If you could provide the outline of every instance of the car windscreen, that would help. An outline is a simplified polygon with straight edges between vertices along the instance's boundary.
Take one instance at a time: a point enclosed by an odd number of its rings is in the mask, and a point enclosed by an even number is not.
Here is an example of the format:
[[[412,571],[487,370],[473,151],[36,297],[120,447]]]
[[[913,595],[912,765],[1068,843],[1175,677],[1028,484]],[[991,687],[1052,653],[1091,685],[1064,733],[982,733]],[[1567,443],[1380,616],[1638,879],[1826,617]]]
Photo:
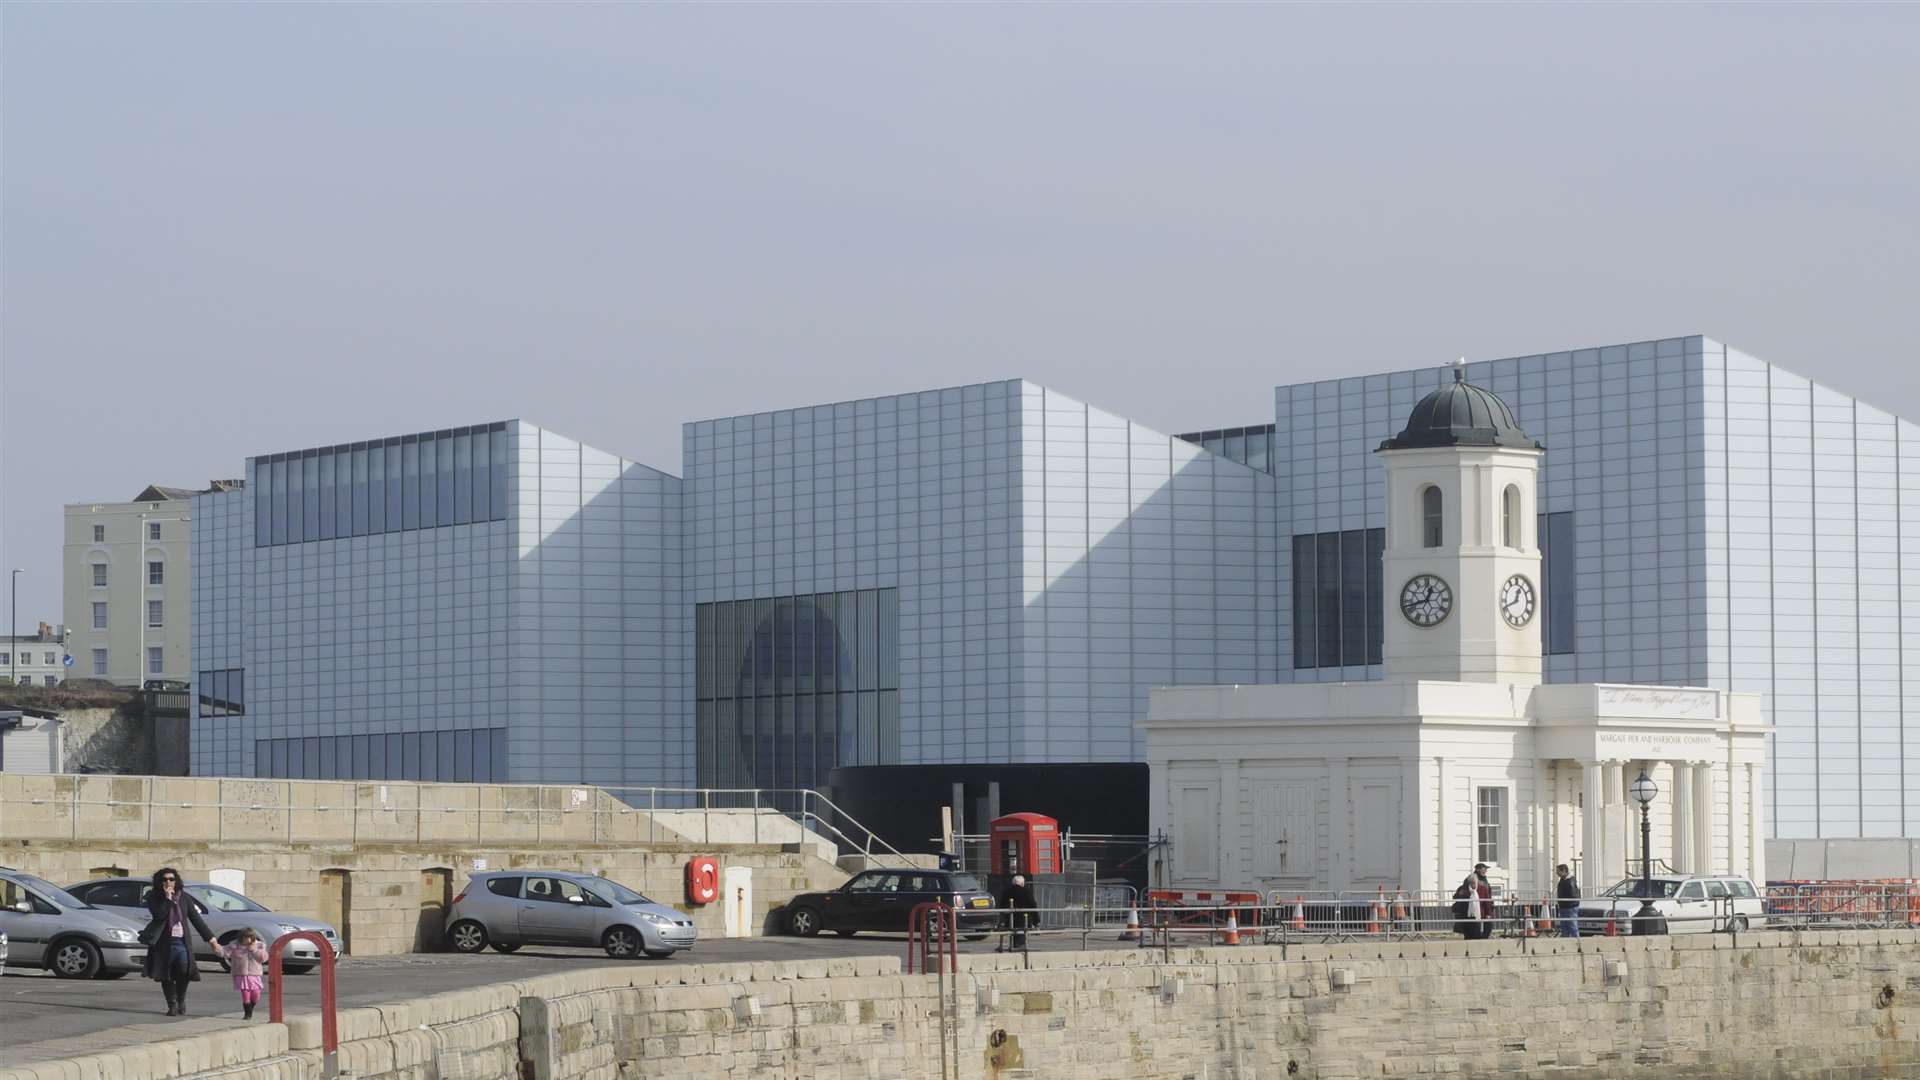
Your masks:
[[[609,902],[624,906],[654,904],[652,900],[611,880],[600,878],[593,879],[577,879],[579,884],[587,891]]]
[[[239,894],[217,886],[196,884],[187,886],[187,891],[214,911],[223,912],[265,912],[270,910]]]
[[[55,903],[63,908],[80,909],[93,909],[93,905],[86,903],[52,883],[28,874],[18,874],[17,879],[44,899]]]
[[[1636,878],[1625,880],[1607,890],[1604,895],[1614,897],[1636,899],[1665,899],[1674,897],[1682,883],[1676,881],[1655,879],[1646,882]]]
[[[981,879],[975,875],[967,873],[956,873],[951,876],[953,891],[959,892],[984,893],[988,891]]]

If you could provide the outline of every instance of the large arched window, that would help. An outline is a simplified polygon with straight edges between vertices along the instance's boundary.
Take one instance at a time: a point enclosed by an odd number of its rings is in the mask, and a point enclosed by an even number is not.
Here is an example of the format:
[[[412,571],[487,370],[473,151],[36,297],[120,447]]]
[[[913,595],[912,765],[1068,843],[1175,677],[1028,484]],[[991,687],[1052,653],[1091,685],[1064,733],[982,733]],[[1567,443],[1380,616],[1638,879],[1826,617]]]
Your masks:
[[[1509,548],[1519,548],[1523,547],[1521,533],[1521,498],[1517,486],[1509,484],[1504,490],[1502,504],[1503,513],[1502,524],[1503,545]]]
[[[1443,515],[1443,495],[1437,486],[1429,485],[1422,490],[1423,523],[1422,528],[1422,547],[1437,548],[1442,546],[1444,538]]]

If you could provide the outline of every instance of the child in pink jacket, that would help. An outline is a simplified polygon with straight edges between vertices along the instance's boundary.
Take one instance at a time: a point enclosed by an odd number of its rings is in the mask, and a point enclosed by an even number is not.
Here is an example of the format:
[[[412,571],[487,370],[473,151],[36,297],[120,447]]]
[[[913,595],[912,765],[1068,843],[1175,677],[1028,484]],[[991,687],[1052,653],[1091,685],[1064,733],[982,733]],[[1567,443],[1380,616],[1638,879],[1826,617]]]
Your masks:
[[[245,930],[231,943],[222,948],[222,953],[230,969],[234,986],[241,996],[245,1018],[250,1019],[262,993],[264,968],[268,958],[265,947],[252,930]]]

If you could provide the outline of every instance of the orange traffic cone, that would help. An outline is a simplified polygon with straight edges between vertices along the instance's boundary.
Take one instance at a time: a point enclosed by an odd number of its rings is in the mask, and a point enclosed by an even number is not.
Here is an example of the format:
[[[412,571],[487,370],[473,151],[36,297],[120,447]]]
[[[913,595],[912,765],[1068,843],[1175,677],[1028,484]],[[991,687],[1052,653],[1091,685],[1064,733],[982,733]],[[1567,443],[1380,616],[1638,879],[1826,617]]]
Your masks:
[[[1393,922],[1398,926],[1404,926],[1408,920],[1408,913],[1404,898],[1404,893],[1397,892],[1392,908],[1391,915]]]
[[[1535,930],[1539,936],[1546,936],[1551,930],[1551,923],[1548,905],[1543,902],[1538,906]]]
[[[1604,929],[1604,937],[1614,937],[1618,936],[1617,918],[1615,913],[1610,911],[1607,917]]]
[[[1223,945],[1236,946],[1241,944],[1236,915],[1230,911],[1227,925],[1223,940]]]
[[[1305,931],[1306,927],[1303,898],[1296,896],[1296,903],[1291,921],[1291,929],[1295,931]]]
[[[1125,941],[1136,941],[1141,939],[1141,926],[1139,914],[1136,908],[1130,908],[1128,912],[1126,927],[1119,939]]]
[[[1368,921],[1366,925],[1366,934],[1378,934],[1382,931],[1380,924],[1385,907],[1382,889],[1382,896],[1370,909]]]

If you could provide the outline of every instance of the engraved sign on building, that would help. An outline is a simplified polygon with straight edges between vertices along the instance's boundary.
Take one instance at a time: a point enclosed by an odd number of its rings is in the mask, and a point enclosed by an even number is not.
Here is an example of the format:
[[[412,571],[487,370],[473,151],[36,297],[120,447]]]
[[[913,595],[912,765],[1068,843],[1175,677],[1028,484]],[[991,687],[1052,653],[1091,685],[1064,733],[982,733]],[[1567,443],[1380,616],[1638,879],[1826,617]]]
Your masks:
[[[1714,691],[1655,687],[1603,686],[1597,687],[1599,711],[1604,715],[1630,715],[1662,718],[1711,720],[1719,717],[1718,696]]]
[[[1713,760],[1720,745],[1720,737],[1714,733],[1682,733],[1651,731],[1602,731],[1595,732],[1596,757],[1601,760],[1637,759],[1706,762]]]

